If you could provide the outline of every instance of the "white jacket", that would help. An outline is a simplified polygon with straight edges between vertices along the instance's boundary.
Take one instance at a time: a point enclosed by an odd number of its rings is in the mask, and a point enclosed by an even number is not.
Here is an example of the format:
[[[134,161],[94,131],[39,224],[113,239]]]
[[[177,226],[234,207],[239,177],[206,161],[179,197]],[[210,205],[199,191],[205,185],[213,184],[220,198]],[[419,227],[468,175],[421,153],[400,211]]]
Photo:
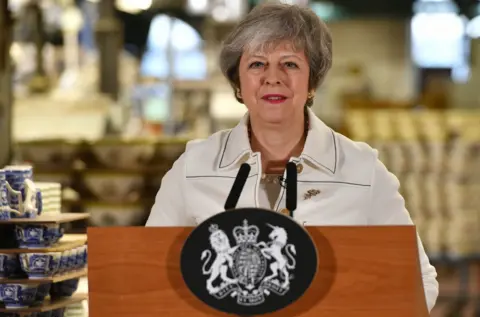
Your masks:
[[[378,153],[367,144],[353,141],[335,132],[328,127],[309,110],[310,128],[302,155],[290,159],[300,166],[298,177],[298,198],[297,209],[294,214],[294,219],[306,225],[411,225],[412,221],[405,207],[405,202],[399,191],[399,181],[378,159]],[[224,210],[224,204],[240,165],[245,162],[251,165],[250,175],[245,185],[237,207],[265,207],[260,205],[258,189],[262,172],[260,153],[253,153],[250,147],[247,132],[248,113],[234,129],[217,132],[205,140],[196,140],[188,143],[185,151],[163,178],[161,187],[156,196],[156,200],[146,225],[151,226],[194,226],[209,217]],[[432,310],[439,292],[436,271],[429,261],[419,238],[419,249],[422,274],[428,309]],[[285,192],[283,188],[274,209],[281,212],[285,206]],[[305,200],[305,194],[312,189],[321,192]]]

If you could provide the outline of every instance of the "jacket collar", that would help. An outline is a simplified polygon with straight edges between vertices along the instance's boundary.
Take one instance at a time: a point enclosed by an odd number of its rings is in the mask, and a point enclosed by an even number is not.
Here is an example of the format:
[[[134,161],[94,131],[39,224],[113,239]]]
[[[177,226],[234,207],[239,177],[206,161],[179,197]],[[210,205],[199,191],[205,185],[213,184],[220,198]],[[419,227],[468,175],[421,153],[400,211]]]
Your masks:
[[[334,131],[327,126],[315,115],[311,109],[308,109],[308,113],[310,125],[304,149],[299,159],[307,160],[316,167],[323,169],[332,174],[335,174],[337,167],[337,142]],[[253,154],[248,137],[248,111],[240,122],[232,129],[228,133],[225,139],[222,143],[218,168],[221,170],[234,167],[246,157]]]

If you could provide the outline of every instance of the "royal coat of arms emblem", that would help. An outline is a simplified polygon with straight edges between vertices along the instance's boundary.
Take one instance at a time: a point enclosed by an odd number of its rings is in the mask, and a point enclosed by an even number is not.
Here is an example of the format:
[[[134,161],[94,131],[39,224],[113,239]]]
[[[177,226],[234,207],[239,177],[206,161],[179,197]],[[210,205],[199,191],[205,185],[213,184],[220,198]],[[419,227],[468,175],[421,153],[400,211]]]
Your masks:
[[[296,267],[296,249],[293,244],[289,244],[287,231],[282,227],[265,224],[270,231],[268,235],[269,241],[258,241],[260,230],[258,226],[249,225],[247,220],[243,220],[243,224],[234,228],[232,233],[237,245],[232,246],[227,234],[215,224],[210,225],[209,241],[212,250],[204,250],[200,256],[203,263],[202,274],[209,276],[206,280],[206,288],[209,294],[218,299],[222,299],[228,296],[236,297],[238,305],[251,306],[262,304],[266,297],[273,293],[279,296],[285,295],[289,290],[290,280],[295,277],[289,272]]]
[[[189,235],[182,248],[180,262],[181,273],[186,286],[198,298],[210,307],[226,313],[243,316],[255,316],[271,313],[287,307],[299,299],[309,288],[317,272],[318,262],[316,246],[306,229],[291,218],[282,214],[256,208],[246,208],[216,214],[200,223]]]

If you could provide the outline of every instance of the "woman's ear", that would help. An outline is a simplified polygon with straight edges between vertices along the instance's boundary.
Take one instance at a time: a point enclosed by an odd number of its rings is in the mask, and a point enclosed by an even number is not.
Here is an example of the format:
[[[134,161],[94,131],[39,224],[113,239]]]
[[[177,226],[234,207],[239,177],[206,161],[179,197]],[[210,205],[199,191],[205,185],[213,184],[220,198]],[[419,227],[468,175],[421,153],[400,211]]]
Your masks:
[[[238,99],[242,99],[240,87],[239,89],[237,86],[236,91],[236,96]]]

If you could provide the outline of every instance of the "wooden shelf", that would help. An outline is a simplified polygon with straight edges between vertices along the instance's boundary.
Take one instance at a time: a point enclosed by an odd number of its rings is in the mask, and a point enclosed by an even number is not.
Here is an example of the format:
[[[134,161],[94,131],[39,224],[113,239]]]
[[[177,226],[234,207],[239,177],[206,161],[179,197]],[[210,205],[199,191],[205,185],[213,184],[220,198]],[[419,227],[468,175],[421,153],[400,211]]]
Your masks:
[[[65,234],[58,243],[50,247],[46,248],[20,248],[4,249],[0,249],[0,253],[8,254],[25,253],[38,253],[57,252],[61,252],[75,248],[86,244],[87,240],[87,234]]]
[[[35,279],[23,278],[22,279],[18,278],[14,278],[0,279],[0,284],[8,284],[13,283],[33,285],[49,283],[56,283],[68,280],[82,277],[87,276],[88,271],[85,267],[84,269],[67,273],[68,274],[63,274],[51,277]]]
[[[61,213],[57,214],[42,214],[34,218],[16,218],[8,220],[0,220],[0,224],[46,224],[44,223],[53,224],[59,224],[64,223],[81,220],[89,218],[90,215],[87,213]]]
[[[82,301],[88,298],[88,294],[74,294],[73,296],[52,301],[53,300],[47,299],[42,303],[36,306],[28,307],[30,308],[12,309],[0,308],[0,313],[15,313],[19,314],[34,313],[45,312],[65,307]]]

